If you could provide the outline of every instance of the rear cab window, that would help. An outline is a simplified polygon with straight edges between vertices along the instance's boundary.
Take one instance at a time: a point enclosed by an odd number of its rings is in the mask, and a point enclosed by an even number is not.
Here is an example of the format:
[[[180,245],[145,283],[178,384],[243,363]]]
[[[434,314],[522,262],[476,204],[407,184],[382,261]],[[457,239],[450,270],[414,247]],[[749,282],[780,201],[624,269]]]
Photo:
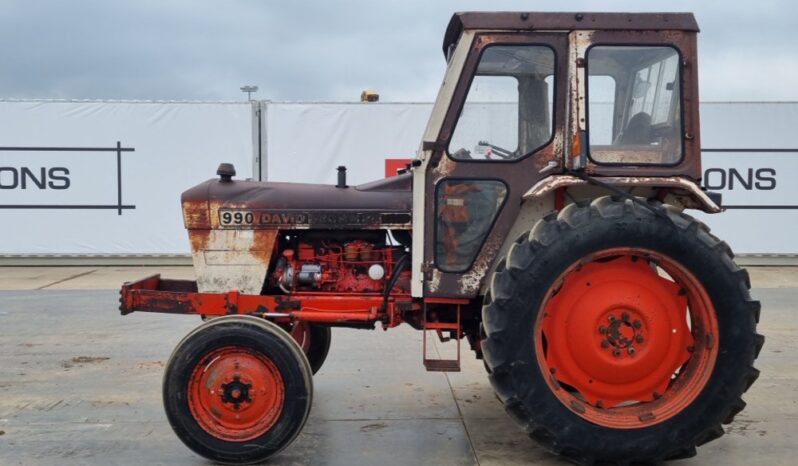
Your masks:
[[[597,45],[589,49],[587,55],[587,87],[588,105],[587,114],[589,149],[589,156],[594,163],[603,164],[673,165],[681,162],[683,150],[683,135],[681,89],[681,59],[677,49],[667,45],[639,46]]]

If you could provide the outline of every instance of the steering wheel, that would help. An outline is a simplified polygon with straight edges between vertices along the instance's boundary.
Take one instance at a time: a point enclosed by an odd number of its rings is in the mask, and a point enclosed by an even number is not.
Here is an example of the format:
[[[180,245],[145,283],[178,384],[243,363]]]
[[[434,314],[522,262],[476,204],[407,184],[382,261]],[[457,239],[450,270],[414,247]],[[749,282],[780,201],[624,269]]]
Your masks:
[[[502,159],[507,159],[514,158],[516,155],[515,151],[511,151],[507,149],[494,145],[488,142],[483,140],[478,142],[478,146],[485,146],[491,148],[491,153],[496,155]]]

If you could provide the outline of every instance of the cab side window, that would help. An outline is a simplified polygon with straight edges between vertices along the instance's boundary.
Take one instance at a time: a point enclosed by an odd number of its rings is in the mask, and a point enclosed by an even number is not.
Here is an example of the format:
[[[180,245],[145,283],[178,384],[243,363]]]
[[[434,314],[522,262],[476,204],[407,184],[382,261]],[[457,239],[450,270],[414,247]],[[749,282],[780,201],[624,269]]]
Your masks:
[[[509,161],[516,160],[546,145],[551,138],[553,130],[553,77],[555,66],[555,53],[550,47],[538,45],[494,45],[486,47],[483,51],[456,126],[448,147],[450,156],[457,160],[476,160]]]

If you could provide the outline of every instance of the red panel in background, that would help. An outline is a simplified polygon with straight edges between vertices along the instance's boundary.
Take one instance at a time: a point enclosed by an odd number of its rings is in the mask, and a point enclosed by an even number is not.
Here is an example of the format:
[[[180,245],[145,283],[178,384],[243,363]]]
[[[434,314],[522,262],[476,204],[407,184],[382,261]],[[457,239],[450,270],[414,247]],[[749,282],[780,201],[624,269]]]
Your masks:
[[[397,176],[397,170],[404,168],[413,160],[409,158],[404,158],[398,159],[390,158],[385,160],[385,177]]]

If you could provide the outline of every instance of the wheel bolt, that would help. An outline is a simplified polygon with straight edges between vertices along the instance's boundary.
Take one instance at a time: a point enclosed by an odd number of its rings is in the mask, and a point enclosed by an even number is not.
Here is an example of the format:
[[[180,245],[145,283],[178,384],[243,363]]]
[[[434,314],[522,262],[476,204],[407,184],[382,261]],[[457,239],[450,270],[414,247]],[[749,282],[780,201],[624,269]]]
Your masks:
[[[639,335],[636,335],[635,340],[637,343],[641,343],[645,340],[644,339],[643,335],[637,334]]]
[[[628,312],[624,311],[621,316],[621,319],[624,321],[628,321],[630,317],[630,315]]]
[[[642,324],[643,323],[639,320],[637,319],[633,322],[633,326],[636,330],[637,329],[641,328]]]
[[[616,319],[617,318],[613,315],[609,315],[608,318],[609,322],[614,322]]]
[[[630,356],[635,354],[636,353],[636,349],[632,346],[629,346],[627,350],[627,351]]]
[[[607,330],[608,329],[604,326],[600,326],[598,329],[598,332],[601,334],[605,334]]]
[[[613,356],[618,357],[621,355],[621,350],[617,348],[613,350]]]
[[[610,344],[608,340],[602,340],[601,343],[601,347],[605,349],[609,347]]]

